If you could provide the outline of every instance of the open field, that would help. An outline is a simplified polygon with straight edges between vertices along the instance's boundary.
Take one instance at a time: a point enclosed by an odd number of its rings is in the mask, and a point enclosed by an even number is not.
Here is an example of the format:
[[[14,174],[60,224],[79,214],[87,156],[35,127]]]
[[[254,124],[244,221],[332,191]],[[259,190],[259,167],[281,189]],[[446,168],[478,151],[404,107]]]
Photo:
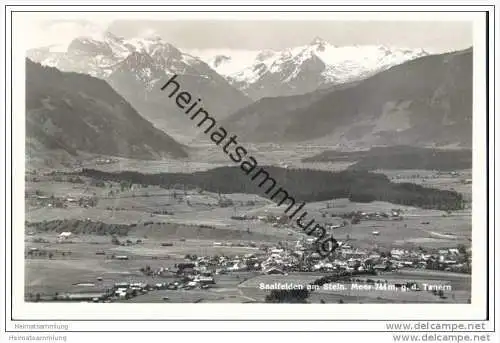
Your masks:
[[[143,282],[152,284],[177,279],[172,272],[171,277],[154,277],[145,275],[139,270],[149,265],[152,269],[167,268],[174,270],[177,263],[185,262],[185,254],[212,255],[241,255],[251,253],[259,253],[258,249],[249,247],[223,247],[213,246],[211,241],[204,240],[188,241],[171,240],[173,246],[163,247],[160,240],[143,238],[143,243],[131,246],[117,246],[109,243],[109,237],[89,236],[80,236],[71,243],[66,244],[56,243],[56,234],[44,234],[36,237],[46,239],[49,243],[40,243],[26,242],[26,250],[33,248],[54,253],[52,258],[33,257],[25,259],[25,293],[40,293],[44,295],[52,295],[56,292],[61,293],[95,292],[104,290],[119,282]],[[111,255],[128,255],[128,260],[111,259]],[[86,287],[76,285],[84,283],[92,283],[95,285]],[[97,251],[102,251],[106,255],[96,255]],[[102,277],[102,281],[97,281],[98,277]],[[229,278],[225,274],[221,278]],[[233,276],[235,280],[239,280],[237,276]],[[64,251],[65,256],[61,256]],[[71,255],[66,254],[71,251]]]
[[[472,201],[472,184],[463,181],[472,181],[472,172],[471,168],[466,170],[460,170],[452,173],[431,171],[427,170],[376,170],[375,172],[383,173],[389,177],[392,182],[409,182],[429,187],[445,190],[454,190],[464,195],[467,200]]]
[[[296,230],[284,227],[277,228],[256,219],[250,220],[240,220],[230,219],[234,215],[248,215],[257,216],[269,213],[279,215],[283,214],[283,209],[264,199],[258,199],[252,195],[227,195],[228,198],[244,202],[244,197],[256,203],[252,206],[239,206],[222,208],[209,205],[213,199],[209,197],[203,205],[198,195],[188,195],[190,206],[176,201],[172,203],[171,198],[168,194],[163,196],[149,196],[145,198],[138,195],[133,198],[102,199],[97,208],[82,208],[78,207],[61,209],[43,208],[28,211],[26,220],[33,221],[64,219],[73,219],[99,221],[108,223],[123,224],[138,223],[137,234],[158,237],[170,235],[174,238],[191,238],[222,239],[229,234],[226,238],[251,240],[256,239],[264,240],[273,237],[277,239],[298,239],[305,236]],[[348,235],[351,240],[359,244],[371,245],[375,244],[400,246],[407,245],[418,245],[436,247],[446,247],[468,242],[471,237],[471,218],[470,209],[450,214],[439,211],[397,206],[381,202],[375,202],[367,204],[353,203],[342,199],[329,202],[310,203],[305,207],[310,217],[321,223],[340,224],[342,220],[339,215],[353,211],[375,212],[386,211],[396,207],[403,209],[403,221],[383,220],[368,220],[338,228],[331,233],[338,239],[345,239]],[[172,215],[160,215],[151,213],[160,207],[172,212]],[[193,228],[198,225],[206,225],[214,228]],[[155,207],[154,203],[155,199],[164,206]],[[113,205],[121,210],[112,210],[106,209]],[[380,231],[380,236],[373,236],[372,231]],[[158,224],[144,226],[148,221]],[[231,234],[235,231],[240,233],[241,237]],[[246,234],[248,229],[252,234]]]
[[[193,172],[206,170],[222,166],[234,166],[235,164],[221,149],[212,142],[190,144],[189,150],[190,156],[184,160],[139,161],[131,159],[121,158],[113,158],[113,163],[101,164],[96,164],[96,158],[89,158],[85,161],[74,168],[90,168],[110,172],[114,172],[126,170],[147,173],[176,172]],[[320,170],[343,170],[354,163],[350,162],[335,162],[329,163],[303,162],[302,159],[331,148],[329,145],[299,145],[293,144],[289,145],[285,144],[247,144],[242,142],[249,154],[255,157],[259,165],[286,165],[296,168],[310,168]],[[275,161],[283,161],[278,163]]]
[[[402,221],[397,221],[388,219],[380,220],[363,220],[357,224],[349,224],[331,231],[334,237],[342,240],[348,237],[356,246],[365,247],[376,245],[389,247],[394,246],[450,247],[459,244],[469,244],[472,232],[471,210],[458,211],[448,214],[443,211],[421,209],[413,207],[396,205],[384,202],[360,203],[355,203],[345,199],[336,199],[331,201],[308,203],[304,208],[308,213],[308,217],[314,218],[317,223],[339,225],[344,221],[339,216],[344,213],[359,211],[368,213],[379,212],[387,212],[395,208],[402,210]],[[271,205],[266,208],[269,213],[280,214],[281,208]],[[378,236],[373,236],[372,231],[380,231]]]
[[[208,192],[174,190],[151,186],[118,192],[119,186],[110,182],[111,187],[100,187],[64,182],[55,182],[48,180],[27,183],[26,193],[40,192],[44,194],[52,194],[56,197],[68,197],[97,196],[98,202],[95,207],[86,208],[71,204],[66,208],[57,208],[27,204],[26,222],[38,222],[65,219],[89,220],[117,224],[137,224],[137,234],[158,237],[166,235],[176,238],[183,238],[223,239],[226,234],[232,239],[260,240],[279,239],[298,239],[305,236],[292,227],[283,226],[278,228],[256,219],[246,220],[235,220],[230,217],[244,215],[257,217],[268,214],[282,215],[285,208],[277,206],[267,199],[251,194],[234,194],[220,195]],[[447,213],[443,211],[422,209],[383,202],[355,203],[345,199],[335,199],[330,201],[308,203],[303,210],[308,211],[308,216],[323,224],[339,224],[343,221],[339,216],[353,211],[370,212],[387,212],[395,208],[402,209],[403,221],[381,220],[364,220],[357,224],[352,224],[336,229],[331,233],[338,239],[345,239],[348,235],[350,239],[360,245],[402,246],[409,245],[437,247],[446,247],[469,242],[471,235],[471,209]],[[228,200],[233,205],[220,207],[219,203],[221,199]],[[372,231],[380,231],[380,236],[373,236]],[[212,228],[198,228],[201,224]],[[156,225],[143,225],[146,223],[153,223]],[[231,232],[241,232],[235,236]]]

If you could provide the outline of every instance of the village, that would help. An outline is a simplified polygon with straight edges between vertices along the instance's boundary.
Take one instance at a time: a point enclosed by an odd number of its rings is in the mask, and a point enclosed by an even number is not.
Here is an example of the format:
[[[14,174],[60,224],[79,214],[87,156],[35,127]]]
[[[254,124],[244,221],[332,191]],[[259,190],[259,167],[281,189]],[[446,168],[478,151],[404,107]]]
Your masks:
[[[27,294],[27,299],[33,301],[78,301],[103,302],[126,301],[156,291],[176,292],[193,290],[208,291],[218,288],[218,280],[223,277],[244,275],[243,281],[264,275],[269,275],[269,281],[296,275],[315,275],[316,280],[325,277],[340,276],[330,282],[332,287],[323,286],[323,289],[334,290],[338,282],[355,288],[369,290],[373,285],[377,289],[421,291],[427,291],[444,298],[451,289],[447,282],[433,288],[425,285],[425,281],[408,277],[402,282],[386,275],[395,275],[402,271],[438,271],[471,274],[471,250],[459,245],[455,248],[424,250],[392,249],[384,251],[355,248],[348,242],[339,241],[340,247],[330,258],[324,259],[314,251],[314,238],[307,237],[292,244],[263,245],[252,242],[213,242],[213,247],[250,247],[259,249],[255,252],[238,255],[222,255],[200,256],[193,254],[186,254],[182,262],[172,264],[167,254],[151,257],[156,263],[155,268],[147,264],[137,270],[132,271],[138,276],[111,283],[103,276],[98,276],[93,280],[82,281],[76,285],[87,291],[72,292],[70,287],[67,291],[54,294]],[[47,259],[70,258],[72,251],[58,249],[48,253],[40,248],[30,248],[26,255],[26,259]],[[111,254],[101,250],[96,250],[95,254],[97,258],[127,262],[134,260],[136,256]],[[63,232],[58,235],[56,242],[62,245],[75,238],[71,232]],[[144,244],[143,241],[127,241],[115,243],[124,246]],[[163,247],[174,247],[177,243],[172,241],[157,244]],[[169,293],[163,293],[157,300],[170,301]]]

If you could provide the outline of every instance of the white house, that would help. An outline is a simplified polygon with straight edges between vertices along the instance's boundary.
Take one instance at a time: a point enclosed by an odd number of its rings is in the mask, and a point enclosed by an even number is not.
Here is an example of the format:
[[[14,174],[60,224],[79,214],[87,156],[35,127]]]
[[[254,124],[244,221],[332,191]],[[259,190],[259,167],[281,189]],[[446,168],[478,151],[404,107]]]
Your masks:
[[[60,234],[57,239],[58,241],[62,241],[66,240],[71,237],[72,233],[70,232],[64,232],[60,233]]]

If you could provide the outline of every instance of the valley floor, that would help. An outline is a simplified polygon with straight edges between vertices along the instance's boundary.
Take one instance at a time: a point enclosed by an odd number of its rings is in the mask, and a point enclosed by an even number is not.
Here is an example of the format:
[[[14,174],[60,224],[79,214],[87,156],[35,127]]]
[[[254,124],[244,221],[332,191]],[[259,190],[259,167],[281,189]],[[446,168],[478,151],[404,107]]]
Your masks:
[[[268,260],[275,250],[293,251],[300,241],[305,246],[309,237],[292,225],[284,225],[262,219],[268,216],[279,218],[283,210],[268,200],[255,195],[243,194],[220,195],[204,191],[188,191],[140,185],[124,188],[119,184],[83,178],[69,181],[66,177],[39,174],[29,176],[26,186],[25,271],[25,296],[28,301],[59,301],[62,294],[92,294],[109,292],[119,283],[163,284],[126,299],[116,298],[108,301],[155,302],[264,302],[270,291],[258,288],[260,283],[287,282],[306,284],[332,273],[328,266],[316,267],[324,262],[310,262],[307,267],[295,267],[278,275],[266,275],[265,270],[247,271],[240,262],[251,257],[261,262]],[[331,263],[350,263],[348,257],[362,252],[366,256],[383,251],[406,250],[404,259],[415,260],[418,253],[438,254],[442,249],[470,248],[472,226],[470,209],[449,213],[378,202],[364,204],[351,202],[345,199],[336,199],[329,201],[310,203],[306,207],[312,217],[326,226],[332,225],[331,234],[338,240],[348,242],[352,248],[351,255],[342,250]],[[449,285],[443,298],[430,291],[360,290],[351,288],[352,281],[342,281],[348,288],[339,290],[319,289],[311,292],[307,302],[373,303],[380,302],[443,302],[466,303],[470,297],[470,275],[448,271],[436,272],[414,267],[395,267],[372,276],[361,276],[364,285],[368,279],[415,281],[426,279],[428,283]],[[212,261],[224,255],[224,262],[216,262],[212,269],[215,284],[208,288],[186,286],[185,277],[174,272],[179,264],[191,262],[187,254]],[[459,178],[430,172],[415,175],[414,171],[388,171],[389,178],[440,186],[447,189],[455,187],[470,195],[471,188],[460,184]],[[395,207],[402,211],[401,220],[365,218],[358,223],[345,222],[340,216],[355,211],[366,213],[390,213]],[[105,231],[123,227],[126,233],[118,236],[119,244],[112,242],[112,234]],[[169,274],[160,276],[142,272],[147,266],[151,271],[170,270]],[[277,252],[280,258],[300,263],[286,253]],[[185,286],[174,290],[164,288],[176,282]],[[61,232],[72,232],[70,239],[61,240]],[[126,256],[126,260],[120,260],[117,256]],[[100,223],[110,224],[104,228]]]

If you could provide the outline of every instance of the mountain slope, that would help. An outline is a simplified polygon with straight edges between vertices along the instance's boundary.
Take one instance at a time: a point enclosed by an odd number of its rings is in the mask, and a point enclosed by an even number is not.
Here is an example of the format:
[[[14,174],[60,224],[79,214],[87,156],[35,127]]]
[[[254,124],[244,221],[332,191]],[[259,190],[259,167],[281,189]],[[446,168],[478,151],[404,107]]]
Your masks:
[[[143,118],[119,95],[105,81],[83,74],[62,72],[54,68],[42,66],[27,59],[26,64],[26,151],[30,158],[36,158],[57,151],[66,156],[76,156],[80,152],[127,157],[141,159],[153,159],[165,157],[187,157],[184,147]]]
[[[362,79],[393,66],[415,58],[427,55],[426,51],[422,49],[406,49],[382,46],[336,46],[316,37],[310,44],[287,49],[280,51],[267,50],[259,51],[231,50],[227,49],[187,50],[191,54],[198,56],[205,61],[220,74],[226,77],[228,81],[253,99],[302,94],[333,85]]]
[[[227,119],[223,120],[221,125],[228,128],[235,132],[240,132],[242,137],[254,142],[273,142],[281,140],[280,135],[284,134],[284,129],[292,124],[293,117],[286,113],[300,109],[305,109],[318,100],[334,90],[352,86],[349,84],[345,85],[339,85],[304,94],[291,96],[263,98],[231,115]]]
[[[248,107],[228,119],[228,128],[234,128],[246,141],[265,142],[289,142],[321,140],[330,144],[341,144],[352,145],[354,141],[360,146],[383,145],[440,145],[457,144],[470,147],[472,143],[472,48],[459,52],[427,56],[410,61],[381,72],[365,80],[338,88],[310,102],[306,101],[306,106],[298,105],[290,105],[290,101],[300,102],[298,97],[278,98],[257,103],[249,111]],[[252,130],[241,130],[250,116],[258,116],[259,120],[252,123]],[[285,111],[274,110],[279,107],[289,109]],[[241,113],[248,110],[247,116]]]
[[[231,85],[204,62],[199,59],[184,53],[157,36],[129,39],[120,38],[108,32],[99,37],[81,37],[74,39],[65,51],[51,51],[51,48],[41,48],[28,51],[28,56],[41,64],[52,66],[64,71],[72,71],[89,74],[106,80],[143,116],[161,129],[177,138],[191,137],[195,132],[191,122],[179,113],[179,109],[158,89],[174,74],[178,74],[181,87],[202,99],[206,109],[219,118],[223,118],[250,103],[250,99]]]
[[[217,118],[222,119],[237,110],[249,104],[251,100],[245,96],[241,92],[229,85],[227,81],[199,60],[186,56],[174,48],[169,55],[161,54],[157,59],[146,52],[140,53],[134,52],[123,61],[115,65],[111,74],[106,78],[114,88],[128,100],[141,114],[160,128],[178,138],[193,138],[198,132],[197,128],[193,126],[191,121],[183,114],[174,101],[168,98],[167,94],[159,89],[175,74],[179,75],[176,80],[182,89],[200,98],[203,107]],[[165,58],[165,61],[158,61],[159,58]]]

